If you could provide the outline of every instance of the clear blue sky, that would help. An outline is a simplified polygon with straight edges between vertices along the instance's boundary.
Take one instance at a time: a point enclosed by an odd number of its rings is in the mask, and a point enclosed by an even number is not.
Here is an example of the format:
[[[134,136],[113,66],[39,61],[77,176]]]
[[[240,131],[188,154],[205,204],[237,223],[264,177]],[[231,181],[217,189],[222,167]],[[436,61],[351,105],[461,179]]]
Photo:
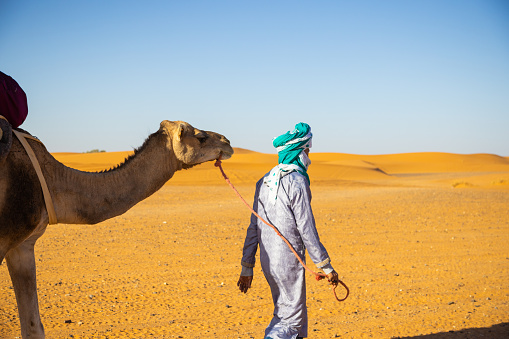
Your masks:
[[[295,123],[302,121],[311,124],[314,135],[313,151],[370,154],[437,151],[459,153],[493,153],[509,157],[509,0],[324,1],[125,1],[45,1],[0,0],[0,70],[16,79],[28,95],[29,117],[22,127],[40,138],[51,152],[81,152],[97,148],[112,151],[130,150],[141,145],[148,134],[157,130],[161,120],[184,120],[201,129],[217,131],[228,137],[234,146],[272,154],[272,138],[293,128]]]

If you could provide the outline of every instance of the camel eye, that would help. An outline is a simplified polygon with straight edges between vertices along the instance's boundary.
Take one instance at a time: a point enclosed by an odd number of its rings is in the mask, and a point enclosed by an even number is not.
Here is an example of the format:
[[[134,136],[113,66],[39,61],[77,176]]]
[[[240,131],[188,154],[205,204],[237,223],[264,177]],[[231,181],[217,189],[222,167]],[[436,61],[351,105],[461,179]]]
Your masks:
[[[201,144],[202,144],[207,140],[208,136],[204,133],[200,133],[196,135],[196,137]]]

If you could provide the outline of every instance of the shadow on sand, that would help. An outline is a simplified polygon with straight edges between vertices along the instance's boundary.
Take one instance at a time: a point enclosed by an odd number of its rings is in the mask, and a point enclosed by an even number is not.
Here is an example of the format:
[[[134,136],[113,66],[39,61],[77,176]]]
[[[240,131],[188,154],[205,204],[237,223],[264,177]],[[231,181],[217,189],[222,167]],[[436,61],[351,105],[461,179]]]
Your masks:
[[[500,323],[502,324],[497,324],[490,327],[482,328],[472,328],[455,331],[444,332],[433,334],[424,335],[408,337],[396,337],[393,339],[409,339],[413,338],[424,339],[470,339],[485,338],[490,339],[509,338],[509,323]]]

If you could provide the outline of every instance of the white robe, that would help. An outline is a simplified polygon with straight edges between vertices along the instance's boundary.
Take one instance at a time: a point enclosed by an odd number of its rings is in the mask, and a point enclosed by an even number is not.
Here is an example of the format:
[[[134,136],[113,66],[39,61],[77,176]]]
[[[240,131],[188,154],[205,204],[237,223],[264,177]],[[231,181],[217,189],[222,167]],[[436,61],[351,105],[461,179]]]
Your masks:
[[[283,240],[276,234],[274,230],[252,215],[245,240],[243,251],[242,265],[246,267],[254,267],[257,249],[259,244],[261,265],[266,279],[270,286],[274,305],[274,317],[265,332],[265,336],[274,339],[294,339],[298,336],[307,338],[307,319],[305,270]],[[293,246],[302,259],[305,260],[305,251],[307,248],[311,259],[318,268],[328,265],[330,261],[327,251],[321,243],[316,229],[315,222],[311,207],[311,192],[306,178],[298,172],[293,172],[281,178],[275,205],[269,201],[269,188],[263,184],[264,177],[257,183],[253,209],[263,218],[278,228],[281,233]]]

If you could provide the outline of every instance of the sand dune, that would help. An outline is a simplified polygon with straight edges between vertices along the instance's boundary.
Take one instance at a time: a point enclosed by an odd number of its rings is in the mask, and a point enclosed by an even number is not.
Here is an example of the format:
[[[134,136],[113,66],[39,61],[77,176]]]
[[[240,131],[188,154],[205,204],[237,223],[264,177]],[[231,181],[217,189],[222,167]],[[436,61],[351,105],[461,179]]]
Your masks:
[[[343,303],[335,302],[326,283],[313,281],[308,275],[308,299],[310,338],[389,338],[393,337],[454,338],[506,338],[509,333],[509,259],[509,158],[486,154],[419,153],[384,155],[358,155],[334,153],[311,153],[312,204],[320,235],[342,279],[351,287],[351,297]],[[36,248],[40,307],[48,338],[237,338],[261,338],[272,312],[270,293],[258,265],[255,269],[254,286],[245,296],[236,289],[243,240],[250,213],[237,199],[211,162],[177,174],[158,192],[123,215],[93,226],[60,224],[49,226]],[[238,149],[234,156],[223,163],[224,169],[243,196],[251,203],[255,182],[277,162],[277,156]],[[5,264],[0,269],[0,338],[16,338],[20,334],[14,295]],[[100,171],[115,167],[132,152],[86,154],[60,153],[53,155],[67,166],[86,171]]]
[[[417,185],[421,180],[423,185],[428,185],[434,180],[435,184],[457,187],[463,182],[468,186],[499,187],[509,183],[509,159],[491,154],[477,154],[467,155],[444,153],[417,153],[382,155],[358,155],[335,153],[311,153],[310,157],[313,163],[309,171],[315,185],[347,184],[352,183],[369,185],[376,184],[387,185]],[[237,148],[235,156],[224,163],[224,168],[228,170],[228,174],[239,185],[247,184],[251,185],[259,179],[269,169],[277,163],[277,155],[271,154],[265,154]],[[110,153],[54,153],[55,158],[70,167],[87,171],[101,171],[115,167],[134,152],[114,152]],[[190,171],[178,172],[169,184],[176,185],[194,185],[198,184],[209,185],[222,184],[214,179],[218,178],[218,172],[211,162],[194,168]]]

